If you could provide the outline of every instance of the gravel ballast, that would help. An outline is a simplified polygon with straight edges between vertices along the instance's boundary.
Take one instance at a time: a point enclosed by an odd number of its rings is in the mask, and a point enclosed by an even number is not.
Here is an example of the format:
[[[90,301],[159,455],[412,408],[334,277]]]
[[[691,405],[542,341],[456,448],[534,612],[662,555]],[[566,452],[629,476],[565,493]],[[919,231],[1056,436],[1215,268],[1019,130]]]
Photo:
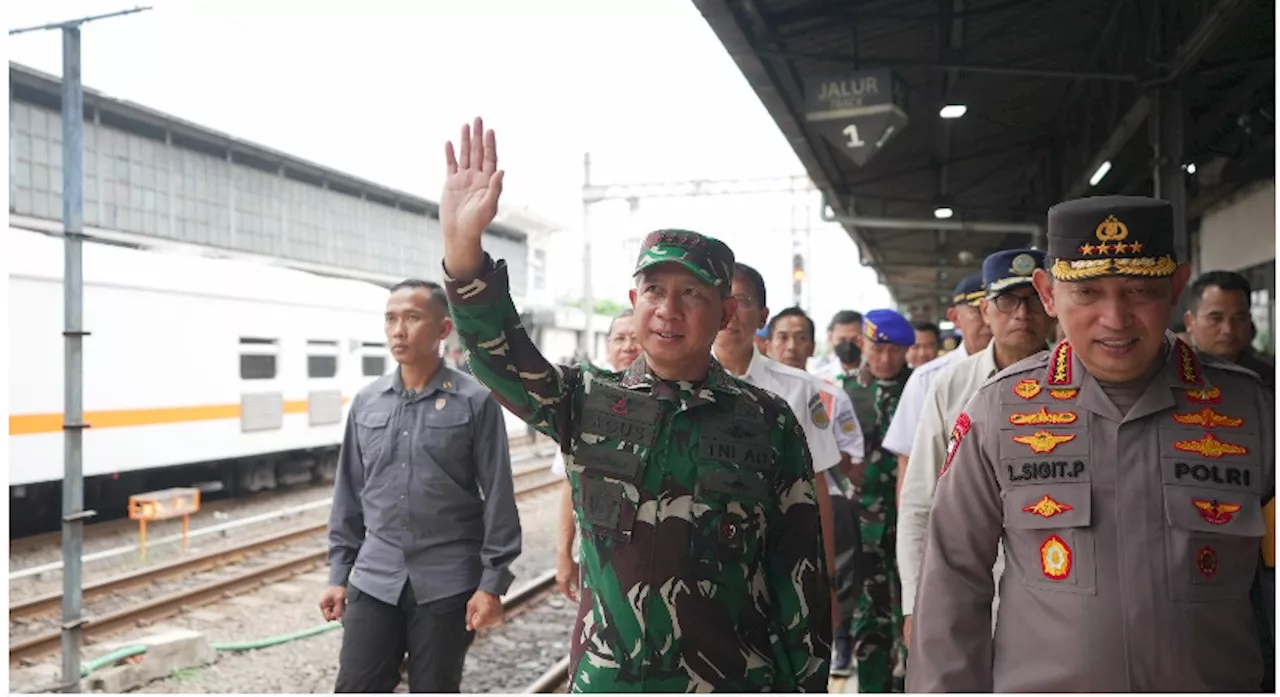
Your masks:
[[[215,664],[178,673],[140,688],[139,693],[330,693],[333,688],[342,633],[340,629],[272,647],[239,653],[220,652]],[[464,692],[519,691],[567,652],[573,612],[572,604],[554,594],[541,604],[478,636],[469,653],[462,686]],[[158,634],[170,629],[190,629],[203,632],[211,643],[259,640],[309,629],[325,623],[318,609],[319,598],[327,586],[327,569],[322,567],[283,582],[178,615],[155,626],[138,628],[137,636]],[[511,568],[516,577],[513,588],[527,584],[554,565],[555,523],[560,491],[554,487],[518,502],[523,530],[523,551]],[[52,656],[40,665],[11,671],[10,691],[27,691],[49,686],[58,659]],[[104,651],[93,646],[85,646],[84,661],[99,657]],[[103,639],[115,643],[127,642],[128,636]]]

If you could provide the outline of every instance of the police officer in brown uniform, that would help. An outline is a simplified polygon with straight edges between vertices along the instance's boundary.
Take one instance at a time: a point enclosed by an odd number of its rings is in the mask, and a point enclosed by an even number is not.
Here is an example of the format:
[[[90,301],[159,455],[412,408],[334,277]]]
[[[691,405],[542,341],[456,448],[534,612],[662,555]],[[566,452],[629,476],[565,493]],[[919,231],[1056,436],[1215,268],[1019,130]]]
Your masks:
[[[1260,633],[1260,599],[1249,592],[1259,578],[1273,577],[1274,403],[1249,371],[1198,353],[1163,329],[1191,271],[1173,257],[1172,210],[1163,200],[1131,197],[1100,197],[1065,202],[1049,210],[1047,268],[1035,271],[1034,283],[1048,313],[1058,318],[1067,338],[1053,349],[1012,365],[988,380],[962,412],[952,430],[929,525],[908,668],[908,692],[1008,692],[1259,691],[1270,656],[1271,616]],[[992,565],[1002,540],[1006,556],[996,630],[991,634]]]

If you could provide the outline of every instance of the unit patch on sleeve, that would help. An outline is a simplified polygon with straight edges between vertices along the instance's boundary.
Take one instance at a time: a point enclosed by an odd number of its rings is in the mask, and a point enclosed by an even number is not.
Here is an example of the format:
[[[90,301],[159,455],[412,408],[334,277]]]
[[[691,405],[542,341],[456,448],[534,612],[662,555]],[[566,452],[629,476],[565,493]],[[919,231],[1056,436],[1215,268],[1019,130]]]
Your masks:
[[[1222,503],[1215,499],[1213,500],[1192,499],[1192,503],[1197,509],[1201,517],[1207,522],[1214,525],[1222,525],[1231,521],[1234,514],[1241,509],[1241,505]]]
[[[821,430],[825,430],[830,423],[827,408],[823,403],[822,398],[822,393],[818,391],[810,400],[808,406],[813,423]]]
[[[1013,390],[1016,395],[1025,400],[1031,400],[1040,393],[1042,389],[1038,381],[1034,379],[1024,379],[1016,383]]]
[[[1171,416],[1177,423],[1185,425],[1196,425],[1208,428],[1222,427],[1227,428],[1237,428],[1243,425],[1244,419],[1220,414],[1211,408],[1205,407],[1199,411],[1183,414],[1175,413]]]
[[[1013,436],[1012,441],[1029,446],[1034,453],[1041,454],[1051,452],[1063,443],[1071,441],[1077,437],[1073,434],[1054,434],[1046,430],[1040,430],[1034,434],[1026,436]]]
[[[1051,535],[1041,546],[1042,573],[1048,578],[1054,580],[1063,580],[1069,576],[1072,564],[1072,550],[1058,535]]]
[[[1028,413],[1014,413],[1009,416],[1009,422],[1014,425],[1062,425],[1074,423],[1078,417],[1074,412],[1049,412],[1046,406],[1042,406],[1038,412]]]
[[[1038,515],[1044,518],[1050,518],[1054,516],[1074,509],[1072,506],[1058,502],[1046,494],[1041,499],[1034,504],[1026,506],[1021,510],[1024,512]]]
[[[971,428],[971,423],[970,418],[965,412],[961,412],[958,417],[956,423],[954,424],[947,450],[947,456],[943,466],[939,472],[939,478],[947,472],[957,451],[963,437],[968,434]]]
[[[1208,458],[1219,458],[1225,455],[1243,455],[1248,453],[1248,449],[1240,445],[1218,440],[1211,434],[1206,434],[1199,440],[1190,440],[1176,441],[1173,446],[1179,450],[1195,453]]]
[[[1198,571],[1207,578],[1212,577],[1218,569],[1218,558],[1216,552],[1210,547],[1206,546],[1197,551],[1196,562]]]

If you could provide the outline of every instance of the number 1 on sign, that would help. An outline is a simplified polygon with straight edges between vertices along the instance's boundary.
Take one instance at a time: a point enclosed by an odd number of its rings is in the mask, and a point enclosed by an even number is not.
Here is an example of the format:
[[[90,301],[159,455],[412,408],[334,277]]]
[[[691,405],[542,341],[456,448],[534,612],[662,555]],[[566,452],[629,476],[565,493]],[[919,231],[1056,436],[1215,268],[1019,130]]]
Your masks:
[[[843,129],[842,133],[848,137],[847,147],[852,148],[861,147],[866,144],[860,140],[856,124],[850,124]]]

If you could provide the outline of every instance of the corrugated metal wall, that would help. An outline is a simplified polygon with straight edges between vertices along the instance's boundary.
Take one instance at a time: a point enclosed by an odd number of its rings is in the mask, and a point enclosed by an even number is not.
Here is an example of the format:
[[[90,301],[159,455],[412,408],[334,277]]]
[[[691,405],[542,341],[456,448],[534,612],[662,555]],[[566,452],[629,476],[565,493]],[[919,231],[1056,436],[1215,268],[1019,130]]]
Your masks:
[[[442,244],[439,222],[431,217],[314,184],[296,180],[252,166],[90,121],[85,125],[85,225],[397,277],[418,277],[439,281]],[[61,114],[46,107],[16,100],[10,104],[10,213],[54,220],[61,219]],[[528,269],[527,243],[488,234],[485,246],[495,258],[506,258],[515,294],[524,294]]]

